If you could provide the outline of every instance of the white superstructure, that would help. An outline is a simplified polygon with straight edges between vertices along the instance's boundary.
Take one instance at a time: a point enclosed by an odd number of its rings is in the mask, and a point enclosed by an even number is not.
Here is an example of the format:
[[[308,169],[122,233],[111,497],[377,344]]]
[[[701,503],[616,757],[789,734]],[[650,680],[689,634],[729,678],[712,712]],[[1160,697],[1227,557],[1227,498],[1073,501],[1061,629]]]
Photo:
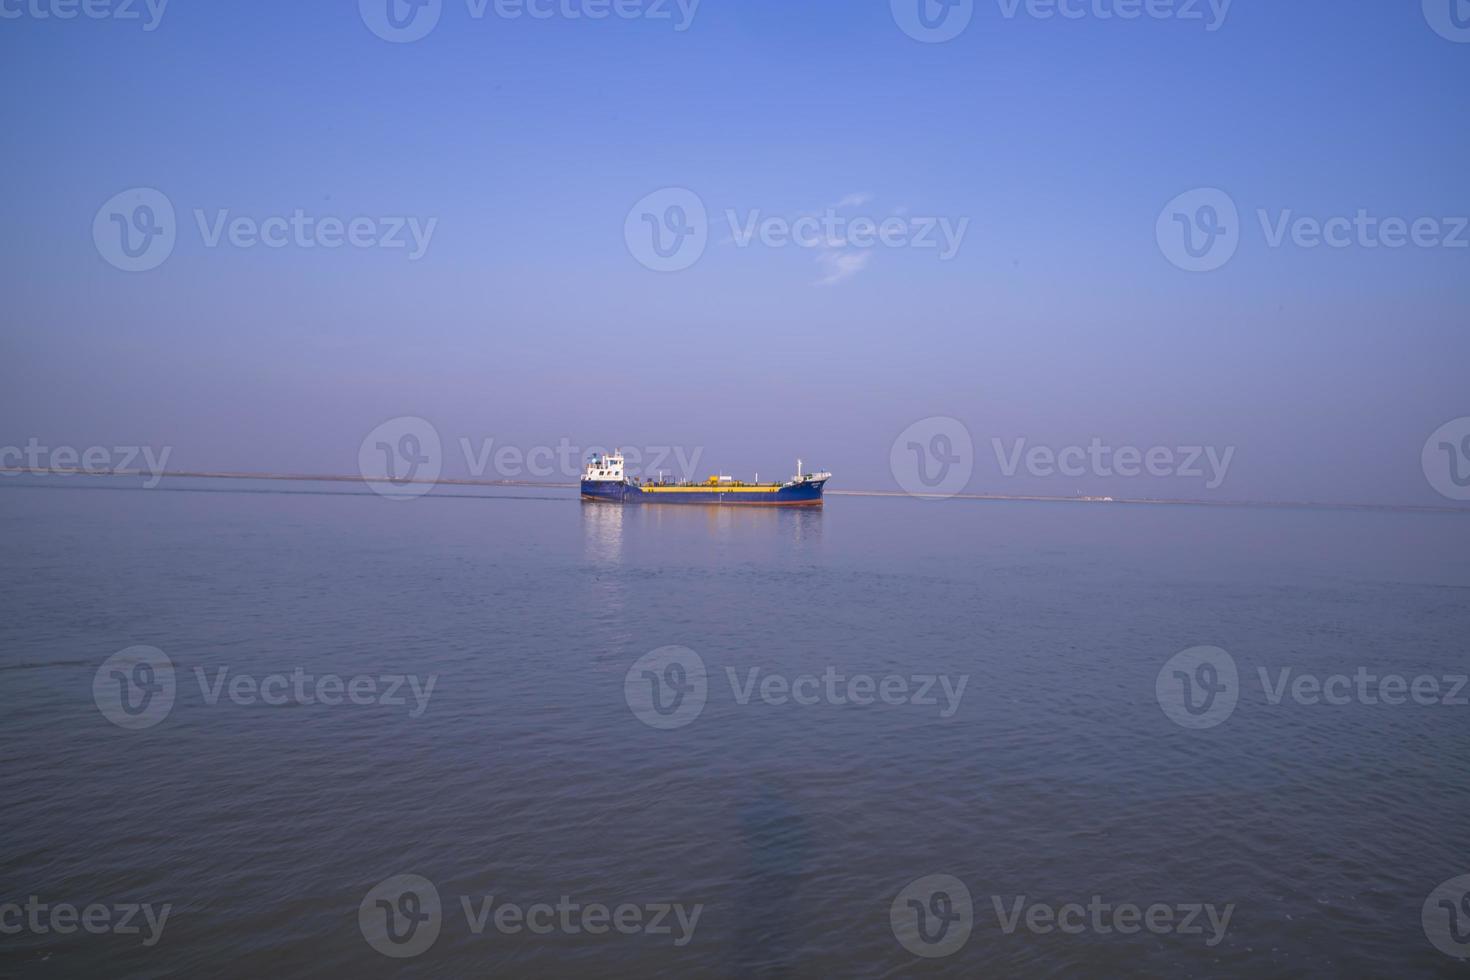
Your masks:
[[[624,458],[619,449],[610,454],[593,455],[588,461],[581,480],[588,481],[609,481],[620,482],[624,480]]]
[[[831,473],[824,471],[813,473],[803,473],[803,460],[798,457],[797,464],[797,470],[796,474],[790,482],[785,485],[790,486],[805,483],[820,481],[824,482],[831,478]]]

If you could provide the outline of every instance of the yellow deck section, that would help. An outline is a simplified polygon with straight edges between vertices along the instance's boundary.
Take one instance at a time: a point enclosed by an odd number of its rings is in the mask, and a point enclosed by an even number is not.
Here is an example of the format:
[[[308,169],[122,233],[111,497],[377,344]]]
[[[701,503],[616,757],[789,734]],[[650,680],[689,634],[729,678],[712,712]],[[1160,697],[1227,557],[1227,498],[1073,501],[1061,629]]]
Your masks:
[[[646,493],[730,493],[734,492],[745,493],[777,493],[782,487],[775,485],[711,485],[707,484],[688,486],[644,486],[640,488]]]

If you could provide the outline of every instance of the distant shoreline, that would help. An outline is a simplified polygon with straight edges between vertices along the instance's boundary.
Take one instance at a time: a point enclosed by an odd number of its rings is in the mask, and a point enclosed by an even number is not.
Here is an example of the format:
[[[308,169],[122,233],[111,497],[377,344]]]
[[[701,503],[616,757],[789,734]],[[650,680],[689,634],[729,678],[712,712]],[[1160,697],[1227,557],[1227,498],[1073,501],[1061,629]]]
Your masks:
[[[1187,498],[1147,498],[989,494],[915,495],[902,490],[828,489],[825,494],[832,496],[887,497],[938,500],[945,499],[959,500],[1094,504],[1349,510],[1415,513],[1449,513],[1470,515],[1470,507],[1447,505],[1440,506],[1375,503],[1347,503],[1296,501],[1211,500]],[[161,479],[172,478],[368,484],[362,476],[234,472],[230,471],[168,471],[158,474],[135,470],[97,472],[75,469],[0,467],[0,475],[119,477]],[[490,488],[509,488],[520,487],[575,490],[579,484],[536,481],[441,478],[436,480],[404,480],[400,483]]]

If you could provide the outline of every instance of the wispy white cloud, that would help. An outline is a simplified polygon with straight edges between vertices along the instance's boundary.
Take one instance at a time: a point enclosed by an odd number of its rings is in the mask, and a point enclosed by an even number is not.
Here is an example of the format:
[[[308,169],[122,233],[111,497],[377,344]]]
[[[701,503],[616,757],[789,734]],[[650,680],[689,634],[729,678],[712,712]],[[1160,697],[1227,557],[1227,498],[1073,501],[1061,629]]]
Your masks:
[[[819,286],[829,286],[851,279],[868,267],[873,254],[871,250],[853,251],[843,233],[835,229],[828,229],[816,259],[823,275],[812,284]],[[839,210],[865,207],[873,201],[874,195],[866,191],[850,193],[828,207],[828,213]]]
[[[869,266],[874,251],[869,247],[855,248],[846,236],[848,225],[853,219],[852,215],[835,215],[837,211],[864,207],[874,201],[874,194],[867,192],[855,192],[822,209],[797,212],[794,218],[787,218],[786,240],[770,243],[774,248],[784,244],[799,246],[803,250],[813,250],[822,275],[811,283],[815,286],[829,286],[851,279]],[[750,226],[742,233],[735,232],[734,217],[731,218],[731,230],[720,244],[748,244],[757,230],[759,211],[750,213]],[[802,227],[802,222],[815,221],[819,225]],[[754,239],[766,243],[764,238]]]
[[[867,266],[872,256],[871,251],[855,252],[823,252],[816,257],[825,275],[813,284],[820,286],[833,285],[857,275]]]
[[[875,196],[871,193],[867,192],[857,192],[849,194],[844,197],[831,207],[835,209],[839,209],[851,207],[861,207],[871,202]]]

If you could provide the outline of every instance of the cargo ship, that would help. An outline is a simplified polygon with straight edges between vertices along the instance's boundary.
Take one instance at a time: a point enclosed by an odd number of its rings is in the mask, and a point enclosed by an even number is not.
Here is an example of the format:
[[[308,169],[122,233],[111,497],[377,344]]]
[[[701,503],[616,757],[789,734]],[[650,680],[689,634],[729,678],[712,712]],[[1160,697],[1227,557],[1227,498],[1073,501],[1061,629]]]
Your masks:
[[[648,481],[628,478],[624,471],[624,458],[619,450],[609,454],[596,454],[589,459],[581,479],[581,500],[620,503],[660,503],[777,506],[821,506],[824,486],[832,474],[825,472],[804,473],[801,460],[797,461],[797,474],[785,483],[772,483],[742,482],[725,475],[710,476],[705,483],[667,482],[660,475],[656,480]]]

